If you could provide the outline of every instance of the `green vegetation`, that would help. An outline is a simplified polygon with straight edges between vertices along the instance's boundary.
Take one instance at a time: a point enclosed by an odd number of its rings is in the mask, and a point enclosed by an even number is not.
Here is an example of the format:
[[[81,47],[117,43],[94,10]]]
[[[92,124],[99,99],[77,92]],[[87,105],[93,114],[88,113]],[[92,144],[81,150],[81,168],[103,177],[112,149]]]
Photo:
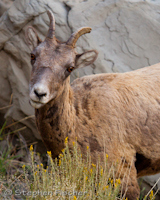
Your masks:
[[[96,165],[91,162],[90,155],[90,151],[89,147],[86,147],[86,157],[84,160],[80,151],[77,146],[77,141],[73,142],[73,150],[69,152],[68,143],[68,138],[65,139],[66,148],[62,150],[62,153],[54,161],[50,151],[47,152],[48,160],[46,164],[42,164],[40,156],[35,152],[31,144],[29,151],[30,163],[25,163],[19,162],[18,167],[16,164],[17,170],[14,166],[14,175],[7,172],[8,168],[15,159],[17,157],[14,154],[8,142],[8,148],[0,151],[3,152],[0,156],[0,199],[32,199],[39,200],[43,199],[50,200],[48,199],[61,200],[97,200],[95,199],[119,200],[126,199],[121,196],[121,180],[114,177],[115,172],[115,168],[113,166],[109,168],[107,163],[108,161],[108,154],[104,155],[104,164],[102,168],[100,162]],[[152,189],[145,199],[155,200],[155,196]],[[5,125],[1,129],[0,136],[3,140],[2,132],[4,129]]]
[[[81,152],[77,147],[77,142],[73,143],[73,152],[70,153],[67,143],[67,137],[66,140],[66,148],[62,152],[62,154],[60,154],[58,159],[53,160],[51,156],[51,152],[47,152],[48,156],[49,163],[45,169],[42,163],[37,165],[34,160],[34,155],[33,146],[30,147],[31,160],[32,166],[32,180],[27,178],[28,171],[27,167],[23,165],[24,175],[24,179],[27,186],[27,191],[39,191],[39,196],[35,193],[29,198],[32,199],[33,195],[37,195],[36,199],[44,199],[44,195],[46,194],[46,199],[74,199],[89,200],[89,199],[93,200],[98,198],[101,199],[115,200],[118,195],[120,188],[120,179],[113,179],[113,173],[114,169],[112,167],[108,171],[107,164],[107,155],[106,158],[106,163],[104,168],[95,165],[91,163],[90,157],[89,148],[86,147],[87,153],[87,158],[85,162],[82,158]]]

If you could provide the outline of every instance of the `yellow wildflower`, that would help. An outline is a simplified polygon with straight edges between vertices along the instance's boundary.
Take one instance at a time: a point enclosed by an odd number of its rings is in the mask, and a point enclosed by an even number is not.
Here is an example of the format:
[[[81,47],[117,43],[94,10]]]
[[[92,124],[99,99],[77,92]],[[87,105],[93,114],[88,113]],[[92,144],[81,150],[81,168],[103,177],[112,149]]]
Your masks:
[[[23,165],[22,168],[25,169],[25,165]]]
[[[43,166],[42,162],[41,164],[40,164],[42,168]]]
[[[108,159],[108,154],[106,154],[106,158]]]
[[[74,195],[73,200],[77,200],[77,197],[75,196]]]
[[[59,166],[61,166],[61,160],[59,160]]]
[[[108,190],[109,186],[109,185],[107,185],[106,187]]]
[[[30,151],[33,151],[33,145],[30,146]]]
[[[65,144],[69,143],[68,142],[68,137],[66,137],[65,140]]]
[[[100,174],[101,172],[101,177],[103,174],[103,169],[102,167]]]
[[[39,169],[39,165],[37,165],[38,170]]]
[[[92,175],[93,170],[92,167],[90,170],[90,171]]]
[[[73,142],[73,146],[75,146],[75,142],[73,140],[72,144]]]
[[[87,175],[85,179],[87,182],[88,178]]]
[[[87,146],[87,151],[89,148],[89,146]]]
[[[61,154],[60,153],[59,158],[62,158],[63,156],[63,154]]]
[[[154,193],[153,195],[153,191],[152,189],[149,196],[151,200],[153,199]]]
[[[35,175],[37,175],[37,171],[36,170]]]
[[[92,163],[92,166],[96,168],[96,165]]]
[[[65,149],[62,149],[62,153],[64,153]]]
[[[116,179],[116,183],[121,184],[121,180],[120,179]]]
[[[111,184],[113,184],[113,178],[111,181]]]
[[[47,151],[47,153],[51,158],[51,151]]]

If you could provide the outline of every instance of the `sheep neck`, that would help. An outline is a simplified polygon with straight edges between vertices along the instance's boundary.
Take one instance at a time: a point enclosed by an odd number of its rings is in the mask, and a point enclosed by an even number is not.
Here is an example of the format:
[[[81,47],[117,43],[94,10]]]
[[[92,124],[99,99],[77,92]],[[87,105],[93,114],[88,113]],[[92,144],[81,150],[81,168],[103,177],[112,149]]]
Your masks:
[[[61,93],[57,98],[52,100],[39,109],[35,109],[36,120],[37,126],[43,141],[48,149],[49,150],[51,150],[52,154],[54,153],[53,157],[57,156],[64,147],[64,142],[66,137],[70,134],[74,132],[75,117],[73,116],[75,115],[73,103],[73,92],[70,86],[70,80],[68,79],[65,84],[64,87],[63,91]]]

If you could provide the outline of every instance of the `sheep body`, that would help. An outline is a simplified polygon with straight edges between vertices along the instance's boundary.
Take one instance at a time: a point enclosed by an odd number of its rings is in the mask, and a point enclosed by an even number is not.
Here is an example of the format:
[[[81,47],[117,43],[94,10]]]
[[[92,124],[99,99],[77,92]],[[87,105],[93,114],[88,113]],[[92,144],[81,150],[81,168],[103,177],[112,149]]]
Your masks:
[[[128,192],[127,195],[130,199],[134,199],[139,193],[137,178],[141,176],[153,174],[160,172],[160,122],[160,82],[159,78],[160,70],[160,63],[152,66],[143,68],[132,72],[112,74],[101,74],[88,76],[76,79],[70,86],[69,81],[63,96],[63,95],[55,101],[48,104],[37,110],[36,111],[37,126],[48,149],[52,151],[53,157],[57,157],[64,147],[64,141],[65,137],[69,136],[69,147],[72,148],[73,144],[71,143],[77,139],[78,145],[84,155],[86,152],[86,147],[89,146],[92,158],[92,162],[96,163],[99,157],[103,160],[104,154],[104,150],[109,156],[109,162],[112,163],[118,160],[124,159],[125,161],[124,169],[121,175],[122,178],[128,169],[131,168],[130,177],[130,181],[128,187],[135,192]],[[53,138],[48,140],[49,136]],[[125,185],[126,179],[123,180]]]
[[[104,153],[108,154],[108,165],[118,162],[120,166],[117,170],[117,176],[120,176],[124,195],[127,187],[127,196],[129,200],[134,200],[138,198],[140,193],[137,178],[141,176],[153,174],[160,172],[160,78],[160,64],[155,65],[130,72],[122,73],[100,74],[83,77],[77,79],[70,85],[70,75],[73,70],[80,67],[80,63],[86,66],[94,62],[97,57],[97,53],[94,49],[81,54],[77,54],[74,49],[75,43],[80,36],[91,31],[90,27],[84,27],[73,33],[67,42],[63,43],[59,41],[55,38],[55,21],[52,13],[48,10],[48,15],[50,19],[50,27],[46,39],[42,42],[33,28],[32,30],[35,34],[36,42],[33,38],[27,31],[29,41],[34,47],[31,56],[32,70],[30,84],[30,103],[35,109],[37,127],[44,143],[51,152],[53,158],[57,157],[65,146],[65,138],[68,137],[68,144],[70,149],[74,148],[72,142],[76,140],[81,151],[84,156],[88,145],[91,153],[92,162],[96,164],[99,158],[103,163]]]

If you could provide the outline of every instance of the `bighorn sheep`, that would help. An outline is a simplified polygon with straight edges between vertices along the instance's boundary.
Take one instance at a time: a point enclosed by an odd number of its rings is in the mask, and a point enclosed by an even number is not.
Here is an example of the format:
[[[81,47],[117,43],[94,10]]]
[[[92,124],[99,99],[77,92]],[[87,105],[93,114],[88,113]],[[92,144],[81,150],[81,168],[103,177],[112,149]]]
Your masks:
[[[27,29],[28,42],[34,44],[34,49],[31,54],[31,62],[33,67],[31,75],[30,86],[30,103],[35,109],[36,121],[38,129],[46,146],[52,153],[53,157],[57,156],[65,146],[64,141],[68,135],[69,141],[69,146],[72,146],[72,142],[77,136],[77,142],[83,154],[86,150],[86,146],[90,146],[92,161],[96,163],[97,157],[103,158],[105,151],[109,156],[109,162],[113,162],[119,159],[124,159],[124,167],[122,175],[122,182],[124,185],[128,182],[127,198],[131,200],[135,200],[140,194],[137,178],[144,175],[154,174],[160,172],[160,64],[155,65],[127,73],[100,74],[83,77],[76,79],[70,86],[70,75],[72,71],[79,67],[88,65],[94,62],[97,57],[97,52],[93,50],[77,55],[74,49],[76,42],[80,36],[91,31],[90,27],[84,27],[72,34],[68,41],[63,43],[57,40],[55,36],[55,21],[52,12],[48,11],[48,15],[50,19],[50,27],[46,39],[42,42],[33,28],[36,40],[32,37]],[[130,167],[130,173],[129,180],[123,176],[125,172]]]

